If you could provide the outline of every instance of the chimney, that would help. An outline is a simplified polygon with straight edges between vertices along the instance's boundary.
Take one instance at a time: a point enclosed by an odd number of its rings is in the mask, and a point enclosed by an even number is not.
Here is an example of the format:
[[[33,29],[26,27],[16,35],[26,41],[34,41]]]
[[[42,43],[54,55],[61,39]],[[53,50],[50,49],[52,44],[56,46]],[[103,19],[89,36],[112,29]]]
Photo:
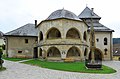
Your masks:
[[[37,25],[37,20],[35,20],[35,28]]]
[[[91,15],[94,16],[94,8],[91,8]]]

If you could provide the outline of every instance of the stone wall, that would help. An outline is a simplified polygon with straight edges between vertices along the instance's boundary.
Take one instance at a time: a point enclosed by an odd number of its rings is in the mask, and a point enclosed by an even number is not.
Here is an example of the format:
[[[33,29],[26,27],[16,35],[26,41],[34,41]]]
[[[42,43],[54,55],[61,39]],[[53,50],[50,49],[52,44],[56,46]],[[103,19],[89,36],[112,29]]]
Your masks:
[[[7,37],[8,41],[8,44],[7,43],[6,48],[8,46],[8,57],[18,57],[18,58],[23,57],[26,58],[24,57],[29,58],[33,57],[33,51],[35,44],[35,40],[36,42],[37,37]],[[28,43],[25,43],[25,39],[28,39]]]
[[[45,56],[44,54],[48,52],[49,48],[54,47],[55,47],[59,50],[61,55],[61,59],[67,58],[66,57],[66,56],[68,52],[68,50],[72,47],[76,47],[76,50],[77,48],[80,52],[78,53],[80,53],[80,57],[75,57],[75,59],[83,60],[84,58],[84,52],[86,47],[87,49],[88,44],[87,46],[88,42],[87,44],[88,38],[87,41],[83,39],[84,32],[86,31],[87,34],[87,25],[81,21],[70,20],[66,19],[57,19],[59,20],[54,20],[42,22],[40,26],[38,26],[38,29],[42,32],[43,36],[43,40],[39,41],[40,48],[42,49],[42,54]],[[59,30],[61,34],[61,38],[51,39],[47,39],[47,35],[52,28],[55,28]],[[67,33],[70,29],[74,29],[77,30],[78,34],[79,33],[80,38],[74,39],[76,38],[68,38],[66,37]],[[38,36],[38,40],[40,39]],[[38,35],[39,37],[39,34]]]

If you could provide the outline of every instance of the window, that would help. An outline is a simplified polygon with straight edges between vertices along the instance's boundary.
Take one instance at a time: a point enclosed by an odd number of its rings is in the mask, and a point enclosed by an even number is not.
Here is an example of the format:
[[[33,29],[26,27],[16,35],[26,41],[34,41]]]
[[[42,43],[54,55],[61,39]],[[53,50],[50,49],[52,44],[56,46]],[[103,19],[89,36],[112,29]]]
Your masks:
[[[22,53],[22,51],[18,51],[18,53]]]
[[[104,45],[107,45],[107,38],[104,38]]]
[[[99,42],[99,39],[97,37],[96,41]]]
[[[28,39],[25,39],[25,43],[28,43]]]
[[[104,50],[105,51],[105,55],[107,55],[107,51],[108,51],[106,47]]]
[[[39,42],[38,41],[38,39],[35,39],[35,43]]]
[[[39,37],[40,40],[39,41],[43,40],[43,34],[40,30]]]
[[[83,38],[86,42],[87,38],[87,35],[85,30]]]

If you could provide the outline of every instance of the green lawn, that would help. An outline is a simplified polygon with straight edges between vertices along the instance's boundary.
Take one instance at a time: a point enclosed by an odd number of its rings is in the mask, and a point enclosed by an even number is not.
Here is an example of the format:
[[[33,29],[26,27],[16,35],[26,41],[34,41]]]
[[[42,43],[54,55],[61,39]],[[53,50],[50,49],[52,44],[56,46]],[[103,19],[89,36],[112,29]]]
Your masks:
[[[3,58],[4,60],[15,61],[20,61],[28,59],[26,58],[8,58],[7,57]]]
[[[117,71],[109,67],[103,65],[102,68],[104,69],[100,70],[94,70],[86,69],[84,65],[84,62],[75,62],[71,63],[57,62],[52,62],[37,60],[29,60],[31,61],[22,62],[24,63],[33,65],[38,66],[45,68],[57,70],[67,71],[74,72],[88,73],[92,73],[105,74],[115,73]]]

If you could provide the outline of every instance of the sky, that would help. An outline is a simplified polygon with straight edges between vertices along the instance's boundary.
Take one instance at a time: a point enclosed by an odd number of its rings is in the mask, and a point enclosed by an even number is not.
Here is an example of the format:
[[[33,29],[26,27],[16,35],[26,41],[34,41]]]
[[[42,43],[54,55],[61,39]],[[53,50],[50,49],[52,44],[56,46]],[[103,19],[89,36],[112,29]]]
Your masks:
[[[111,29],[115,31],[114,33],[113,31],[113,38],[120,38],[120,8],[119,10],[120,4],[120,0],[0,0],[0,31],[2,31],[4,33],[11,31],[20,27],[28,23],[34,23],[34,20],[38,20],[38,23],[45,19],[53,12],[59,9],[63,9],[63,8],[72,12],[78,15],[83,11],[86,6],[88,6],[90,8],[94,8],[94,12],[101,17],[100,23],[101,23]]]

